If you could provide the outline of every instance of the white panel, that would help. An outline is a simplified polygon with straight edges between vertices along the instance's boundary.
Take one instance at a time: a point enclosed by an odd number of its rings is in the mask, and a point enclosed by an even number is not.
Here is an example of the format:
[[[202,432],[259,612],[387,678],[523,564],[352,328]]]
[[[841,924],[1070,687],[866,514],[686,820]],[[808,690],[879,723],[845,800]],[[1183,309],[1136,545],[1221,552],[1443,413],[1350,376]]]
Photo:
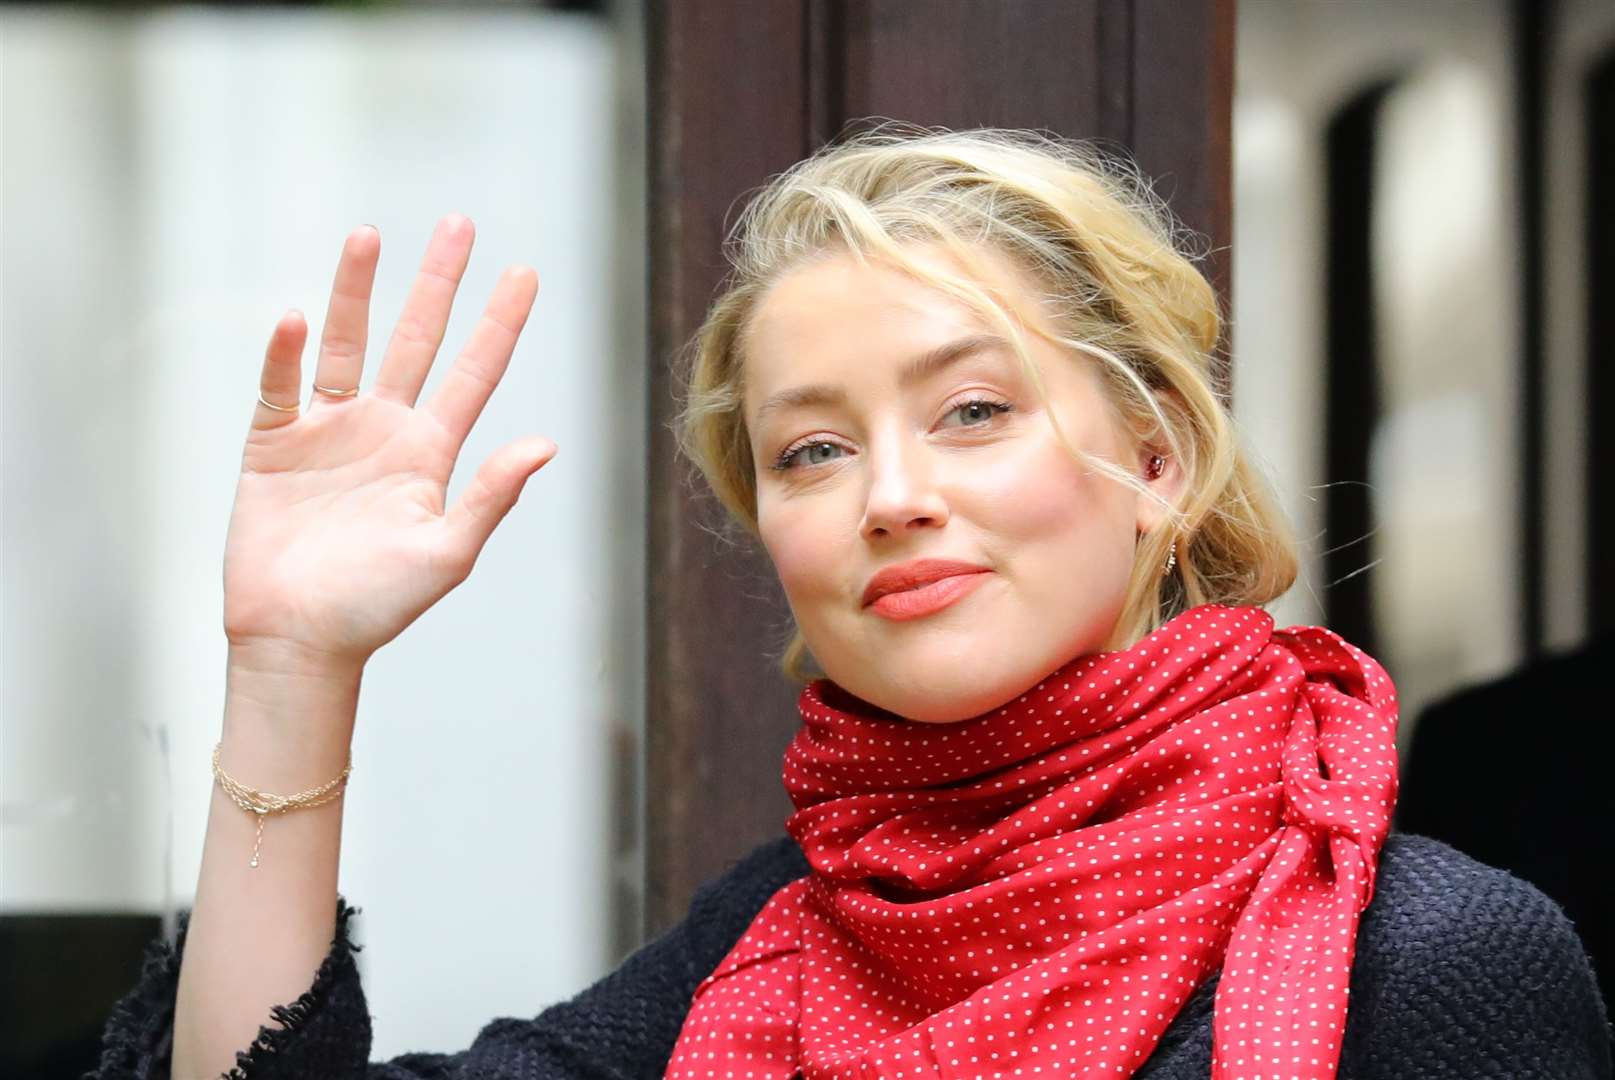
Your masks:
[[[383,234],[363,389],[369,388],[436,219],[453,210],[472,217],[479,235],[424,403],[466,341],[501,270],[518,261],[538,268],[541,292],[508,371],[466,444],[447,494],[455,501],[484,459],[505,443],[539,431],[561,448],[488,543],[472,577],[376,655],[365,673],[345,816],[341,891],[362,909],[360,963],[375,1020],[374,1056],[464,1047],[493,1016],[534,1014],[609,968],[610,816],[634,811],[611,801],[611,733],[634,725],[641,665],[643,353],[623,350],[623,324],[641,325],[638,284],[618,288],[620,181],[618,116],[618,44],[606,20],[554,13],[386,14],[165,9],[136,20],[100,20],[90,39],[55,22],[59,52],[33,52],[19,73],[7,41],[6,166],[6,781],[6,908],[156,908],[163,903],[164,764],[147,729],[171,742],[175,894],[189,904],[199,866],[224,694],[221,555],[264,346],[278,316],[298,306],[311,322],[304,377],[309,379],[342,238],[365,221]],[[126,74],[88,48],[127,53]],[[18,280],[25,251],[49,266]],[[75,810],[45,824],[53,796]]]
[[[1295,529],[1302,562],[1297,583],[1271,609],[1279,626],[1319,623],[1322,618],[1322,600],[1316,589],[1322,545],[1315,542],[1323,527],[1322,501],[1323,445],[1315,436],[1322,408],[1322,296],[1324,264],[1318,186],[1321,169],[1317,145],[1295,106],[1278,97],[1247,96],[1237,101],[1235,115],[1234,229],[1236,234],[1233,289],[1234,409],[1244,440],[1271,483]]]
[[[1280,619],[1318,621],[1331,582],[1323,578],[1321,556],[1330,548],[1362,553],[1353,568],[1374,566],[1378,611],[1385,634],[1380,657],[1399,686],[1404,749],[1422,706],[1458,687],[1510,669],[1518,659],[1517,507],[1515,382],[1517,270],[1508,246],[1515,231],[1506,5],[1497,0],[1418,4],[1387,0],[1239,4],[1236,58],[1234,261],[1235,413],[1274,473],[1298,527],[1305,576],[1275,610]],[[1322,373],[1326,335],[1327,212],[1324,169],[1329,125],[1341,109],[1384,80],[1397,82],[1382,111],[1374,229],[1378,329],[1386,418],[1375,438],[1369,477],[1336,482],[1370,484],[1380,520],[1373,538],[1323,534]]]
[[[1520,501],[1518,427],[1516,223],[1505,163],[1510,154],[1500,120],[1505,100],[1483,70],[1468,64],[1432,60],[1385,98],[1374,178],[1375,307],[1384,419],[1373,441],[1370,480],[1377,524],[1374,602],[1389,654],[1400,664],[1399,688],[1405,710],[1451,689],[1509,669],[1518,657],[1517,614],[1521,605],[1517,527]]]
[[[141,274],[133,272],[131,192],[137,149],[131,133],[127,21],[8,11],[2,28],[3,231],[0,236],[4,427],[3,776],[3,857],[0,861],[0,903],[9,911],[158,907],[167,881],[166,770],[147,703],[138,640],[154,631],[141,602],[149,590],[146,534],[151,524],[142,446],[155,421],[143,414],[140,375],[151,316],[141,308]],[[217,723],[219,701],[206,708]]]

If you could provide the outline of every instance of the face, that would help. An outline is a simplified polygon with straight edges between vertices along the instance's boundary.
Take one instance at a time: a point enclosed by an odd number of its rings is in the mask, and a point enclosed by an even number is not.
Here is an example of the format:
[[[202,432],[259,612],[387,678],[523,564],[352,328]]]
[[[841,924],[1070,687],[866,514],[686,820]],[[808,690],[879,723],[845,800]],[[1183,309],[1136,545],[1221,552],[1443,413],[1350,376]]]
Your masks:
[[[807,646],[832,680],[863,700],[913,721],[951,722],[975,717],[1012,700],[1065,662],[1101,648],[1121,614],[1138,534],[1156,526],[1160,513],[1151,501],[1083,465],[1063,447],[1048,420],[1052,408],[1072,444],[1119,463],[1170,500],[1181,478],[1173,460],[1153,481],[1144,474],[1151,447],[1133,444],[1112,418],[1094,362],[1024,333],[1048,393],[1046,408],[1009,347],[980,338],[993,333],[969,309],[892,267],[860,266],[852,256],[837,252],[792,270],[768,291],[754,314],[747,341],[744,404],[755,464],[760,533]],[[1006,259],[987,251],[996,288],[1026,296],[1020,317],[1035,311],[1028,282]],[[918,560],[947,560],[946,576],[916,589],[902,568]],[[920,263],[957,275],[966,271],[939,247],[909,249]],[[871,580],[894,568],[902,589],[865,603]]]

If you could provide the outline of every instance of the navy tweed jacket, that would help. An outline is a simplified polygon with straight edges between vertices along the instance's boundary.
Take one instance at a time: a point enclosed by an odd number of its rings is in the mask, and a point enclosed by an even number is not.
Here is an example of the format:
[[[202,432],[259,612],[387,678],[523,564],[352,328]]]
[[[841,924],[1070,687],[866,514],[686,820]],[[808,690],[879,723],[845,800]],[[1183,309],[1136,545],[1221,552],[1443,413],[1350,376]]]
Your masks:
[[[1362,916],[1352,974],[1339,1080],[1504,1080],[1612,1080],[1612,1030],[1587,951],[1564,909],[1531,883],[1476,861],[1437,839],[1392,831],[1382,851],[1373,899]],[[257,1040],[238,1054],[232,1078],[321,1078],[325,1080],[455,1080],[496,1077],[512,1080],[660,1080],[698,982],[716,967],[773,892],[810,869],[795,841],[786,835],[762,845],[698,890],[684,919],[593,985],[529,1018],[496,1017],[483,1027],[470,1047],[453,1052],[412,1052],[384,1062],[370,1062],[372,1028],[349,934],[354,909],[339,895],[336,937],[308,992],[271,1012],[279,1027],[261,1027]],[[117,1004],[105,1026],[100,1066],[85,1079],[130,1080],[168,1077],[177,982],[189,912],[180,915],[176,942],[151,941],[137,985]],[[1210,1075],[1213,1000],[1219,976],[1213,975],[1185,1004],[1136,1076],[1142,1080],[1203,1080]]]

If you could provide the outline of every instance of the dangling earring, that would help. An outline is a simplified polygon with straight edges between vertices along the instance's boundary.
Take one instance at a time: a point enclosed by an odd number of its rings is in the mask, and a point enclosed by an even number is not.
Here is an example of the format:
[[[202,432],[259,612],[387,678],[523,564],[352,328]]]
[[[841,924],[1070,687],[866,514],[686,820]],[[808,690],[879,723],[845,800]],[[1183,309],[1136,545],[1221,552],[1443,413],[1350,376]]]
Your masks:
[[[1147,464],[1146,475],[1147,479],[1155,479],[1160,476],[1164,468],[1165,461],[1161,455],[1153,455]],[[1162,577],[1169,576],[1176,562],[1175,541],[1169,553],[1169,558],[1162,573]]]

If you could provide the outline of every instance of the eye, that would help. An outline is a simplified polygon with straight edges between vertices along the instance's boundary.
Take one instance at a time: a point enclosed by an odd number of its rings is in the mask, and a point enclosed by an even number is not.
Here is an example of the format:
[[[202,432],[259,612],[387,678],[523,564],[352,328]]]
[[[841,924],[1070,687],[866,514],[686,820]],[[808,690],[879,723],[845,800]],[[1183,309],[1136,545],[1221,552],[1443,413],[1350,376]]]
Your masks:
[[[812,466],[835,461],[834,452],[846,450],[840,444],[819,438],[811,438],[792,444],[780,453],[770,467],[778,472],[791,471],[799,466],[798,459],[805,455],[805,464]],[[988,397],[976,396],[952,404],[945,415],[949,417],[958,414],[967,419],[961,426],[971,428],[985,427],[998,417],[1012,410],[1013,404]]]
[[[816,451],[845,449],[837,444],[823,440],[811,441],[794,444],[781,452],[771,467],[776,470],[786,471],[795,467],[796,459],[806,452],[809,464],[819,464],[832,459],[814,456]]]
[[[986,397],[972,397],[954,404],[949,410],[948,416],[957,414],[966,419],[961,426],[970,427],[979,427],[990,422],[998,416],[1008,412],[1014,407],[1009,403]]]

